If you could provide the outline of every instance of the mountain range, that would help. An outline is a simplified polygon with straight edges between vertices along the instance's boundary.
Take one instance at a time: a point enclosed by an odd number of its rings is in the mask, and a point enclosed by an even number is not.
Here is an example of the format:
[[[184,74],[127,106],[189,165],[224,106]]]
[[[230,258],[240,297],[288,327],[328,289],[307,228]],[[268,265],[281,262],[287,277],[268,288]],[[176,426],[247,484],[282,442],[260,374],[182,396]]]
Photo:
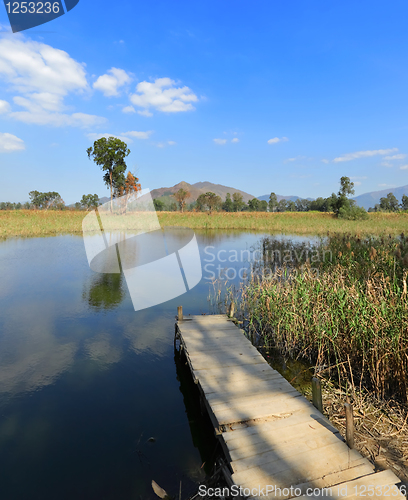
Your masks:
[[[246,203],[251,199],[255,198],[255,196],[235,188],[209,182],[199,182],[192,184],[183,181],[171,187],[164,187],[152,190],[151,193],[153,199],[159,199],[168,203],[176,200],[170,196],[176,193],[180,188],[184,189],[191,194],[186,203],[191,203],[197,199],[199,195],[210,191],[220,196],[224,201],[227,193],[232,194],[236,192],[241,194]],[[383,190],[365,193],[353,198],[359,206],[363,206],[366,210],[380,203],[380,198],[386,197],[389,192],[393,193],[400,202],[403,195],[408,195],[408,185],[395,188],[388,188]],[[290,201],[295,201],[300,197],[293,195],[277,195],[278,202],[283,199]],[[268,201],[270,194],[256,197],[260,200],[264,200]],[[108,197],[103,197],[99,199],[103,204],[111,199]],[[313,198],[306,198],[309,200],[313,200]]]

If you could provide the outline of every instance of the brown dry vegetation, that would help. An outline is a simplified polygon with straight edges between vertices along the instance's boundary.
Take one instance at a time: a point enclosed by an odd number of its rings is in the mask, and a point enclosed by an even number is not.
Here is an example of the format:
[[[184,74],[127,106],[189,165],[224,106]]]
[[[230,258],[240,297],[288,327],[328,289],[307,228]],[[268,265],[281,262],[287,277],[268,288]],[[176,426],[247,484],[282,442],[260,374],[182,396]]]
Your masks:
[[[370,213],[367,221],[350,221],[337,219],[333,214],[317,212],[307,212],[301,213],[291,212],[277,213],[255,212],[241,212],[237,213],[217,212],[212,214],[197,212],[158,212],[158,217],[162,226],[178,226],[189,227],[193,229],[226,229],[261,231],[271,233],[300,234],[309,235],[323,235],[329,231],[334,232],[360,234],[378,234],[385,233],[395,235],[404,231],[408,226],[408,213]],[[12,211],[0,211],[0,237],[4,238],[19,236],[38,236],[71,233],[80,233],[82,229],[82,221],[87,212],[81,211],[53,211],[14,210]],[[134,218],[129,217],[129,230],[134,229]]]

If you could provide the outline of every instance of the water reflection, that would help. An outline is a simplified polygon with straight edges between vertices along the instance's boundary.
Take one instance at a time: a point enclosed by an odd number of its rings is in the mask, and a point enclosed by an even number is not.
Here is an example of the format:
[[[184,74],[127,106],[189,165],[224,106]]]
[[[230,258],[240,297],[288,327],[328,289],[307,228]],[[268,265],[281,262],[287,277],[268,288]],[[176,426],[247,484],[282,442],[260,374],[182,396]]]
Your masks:
[[[118,307],[125,297],[126,293],[124,285],[123,274],[98,274],[93,276],[89,283],[85,283],[84,290],[82,296],[83,300],[87,302],[90,307],[99,310],[103,309],[108,310]]]
[[[181,394],[176,375],[173,346],[174,318],[178,304],[182,305],[186,315],[208,313],[208,279],[204,278],[196,287],[178,298],[135,313],[123,274],[98,274],[89,269],[82,237],[70,236],[8,240],[0,243],[0,403],[0,497],[9,500],[26,500],[30,498],[69,500],[111,500],[137,498],[154,499],[149,481],[154,479],[169,491],[178,491],[180,479],[185,484],[202,476],[201,466],[207,454],[203,449],[204,440],[183,386]],[[257,244],[262,235],[236,232],[221,233],[196,231],[202,259],[206,259],[205,246],[214,246],[215,266],[226,264],[217,258],[218,250],[245,249]],[[235,262],[230,265],[244,266],[249,263]],[[146,441],[151,435],[157,440],[153,443]]]

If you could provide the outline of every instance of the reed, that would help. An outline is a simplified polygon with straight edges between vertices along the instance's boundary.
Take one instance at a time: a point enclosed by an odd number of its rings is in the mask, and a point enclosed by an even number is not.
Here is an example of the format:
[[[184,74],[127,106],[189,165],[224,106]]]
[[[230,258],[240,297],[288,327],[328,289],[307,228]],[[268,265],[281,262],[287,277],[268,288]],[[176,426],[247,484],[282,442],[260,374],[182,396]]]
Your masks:
[[[261,242],[265,251],[263,261],[247,283],[243,283],[235,293],[230,289],[229,301],[235,300],[239,316],[245,319],[250,330],[254,330],[263,337],[263,341],[279,349],[284,355],[308,360],[315,364],[315,370],[336,378],[340,384],[368,388],[381,398],[395,396],[406,402],[408,393],[408,313],[407,290],[408,262],[408,239],[403,235],[397,238],[388,237],[363,239],[351,236],[335,235],[316,245],[315,249],[326,250],[325,258],[318,262],[312,263],[309,255],[304,254],[298,262],[282,263],[271,261],[270,250],[276,247],[271,239]],[[331,249],[332,259],[327,258]]]

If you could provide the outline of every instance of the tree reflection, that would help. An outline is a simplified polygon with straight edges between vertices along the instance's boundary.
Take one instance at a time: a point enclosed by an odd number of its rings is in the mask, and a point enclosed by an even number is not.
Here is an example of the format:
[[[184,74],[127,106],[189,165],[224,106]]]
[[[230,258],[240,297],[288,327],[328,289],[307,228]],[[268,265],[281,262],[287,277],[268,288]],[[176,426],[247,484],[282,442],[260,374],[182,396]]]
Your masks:
[[[111,310],[119,306],[126,294],[124,283],[124,277],[122,273],[116,274],[99,274],[93,277],[92,281],[88,284],[86,284],[86,289],[83,291],[82,296],[83,300],[87,301],[90,307],[97,310]]]

